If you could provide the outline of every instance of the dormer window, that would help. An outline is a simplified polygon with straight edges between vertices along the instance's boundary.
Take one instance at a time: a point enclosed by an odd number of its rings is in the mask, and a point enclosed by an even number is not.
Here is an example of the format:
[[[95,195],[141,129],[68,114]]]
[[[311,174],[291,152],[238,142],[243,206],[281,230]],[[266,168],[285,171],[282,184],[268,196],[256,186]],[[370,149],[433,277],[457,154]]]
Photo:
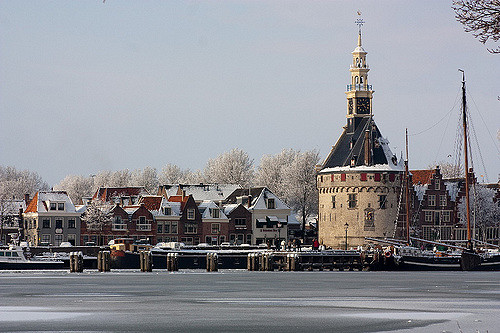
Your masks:
[[[210,214],[212,218],[218,218],[220,217],[220,213],[219,209],[214,208],[210,208]]]
[[[268,199],[267,200],[267,208],[270,209],[275,209],[275,200],[271,198],[270,198]]]
[[[58,205],[54,202],[51,202],[50,205],[50,210],[56,210],[57,206]]]
[[[164,207],[164,215],[172,215],[171,207]]]
[[[57,210],[62,211],[64,211],[64,203],[58,203],[57,206]]]

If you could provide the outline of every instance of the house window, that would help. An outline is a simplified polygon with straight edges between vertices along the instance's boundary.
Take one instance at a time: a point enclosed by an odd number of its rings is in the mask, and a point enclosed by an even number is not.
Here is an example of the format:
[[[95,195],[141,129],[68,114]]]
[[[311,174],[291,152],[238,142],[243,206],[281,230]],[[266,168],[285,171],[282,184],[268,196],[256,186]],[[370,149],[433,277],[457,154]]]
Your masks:
[[[447,199],[446,195],[440,195],[440,206],[445,207],[447,206]]]
[[[331,196],[331,203],[332,207],[331,207],[332,209],[336,208],[336,198],[335,196]]]
[[[73,219],[69,219],[68,222],[68,229],[75,229],[76,227],[76,221]]]
[[[51,201],[50,206],[50,210],[56,210],[56,203],[52,203]]]
[[[158,223],[157,226],[157,233],[161,233],[159,234],[163,233],[163,224]]]
[[[137,225],[137,230],[142,231],[151,231],[151,224],[147,221],[145,216],[140,216]]]
[[[76,235],[74,234],[68,234],[67,239],[67,240],[71,245],[75,246],[76,244]]]
[[[432,211],[425,211],[425,222],[432,222],[432,215],[433,217]]]
[[[220,210],[216,208],[210,208],[210,214],[212,218],[219,218],[220,214]]]
[[[41,237],[41,242],[45,243],[49,243],[50,244],[51,239],[51,235],[49,234],[42,234]]]
[[[164,215],[172,215],[171,207],[164,207]]]
[[[58,229],[62,229],[63,227],[63,220],[61,219],[56,219],[55,222],[55,228]]]
[[[54,246],[58,246],[62,243],[63,239],[63,235],[59,234],[57,234],[56,236],[55,234],[54,241]]]
[[[176,222],[171,222],[171,228],[170,232],[173,234],[177,234],[178,232],[178,223]]]
[[[246,237],[246,242],[247,244],[251,244],[251,240],[252,238],[251,234],[247,234]]]
[[[112,229],[115,230],[126,230],[127,228],[127,224],[123,222],[121,216],[115,216],[114,220],[113,221]]]
[[[445,222],[450,222],[450,211],[443,211],[442,214],[442,221]]]
[[[193,209],[188,209],[187,212],[187,219],[190,220],[194,220],[195,218],[195,210]]]
[[[48,219],[43,219],[42,222],[42,228],[50,228],[50,220]]]
[[[436,196],[434,195],[429,195],[428,198],[428,205],[431,206],[436,206]]]
[[[193,234],[197,233],[197,225],[195,224],[190,223],[186,223],[184,226],[184,233],[189,234]]]
[[[349,194],[348,197],[348,207],[351,208],[356,208],[357,204],[357,195],[355,194]]]
[[[246,218],[235,218],[235,226],[246,226]]]
[[[214,234],[219,234],[220,232],[220,223],[212,223],[211,226],[211,233]]]
[[[341,181],[346,181],[346,174],[341,174]]]
[[[387,204],[386,206],[387,200],[387,195],[379,195],[379,208],[382,209],[386,209],[387,207],[386,208]]]
[[[374,181],[381,181],[381,174],[379,173],[375,173],[374,176]]]
[[[439,179],[435,179],[435,188],[436,190],[440,190],[440,181]]]
[[[182,237],[181,240],[181,242],[187,245],[193,245],[193,237]]]
[[[64,211],[64,203],[58,203],[58,210],[63,211]]]
[[[363,181],[367,181],[367,174],[365,173],[361,173],[360,176],[360,180]]]
[[[267,200],[267,208],[270,209],[275,209],[275,200],[270,198],[268,199]]]

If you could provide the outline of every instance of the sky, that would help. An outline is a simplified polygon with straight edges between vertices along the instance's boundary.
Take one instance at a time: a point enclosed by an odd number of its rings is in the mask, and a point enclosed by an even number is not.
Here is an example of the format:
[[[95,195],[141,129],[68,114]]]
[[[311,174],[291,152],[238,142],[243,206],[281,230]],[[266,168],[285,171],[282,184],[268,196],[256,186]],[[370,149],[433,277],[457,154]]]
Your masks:
[[[455,20],[450,1],[111,1],[62,1],[0,1],[0,164],[38,172],[50,185],[55,185],[67,175],[91,175],[103,170],[137,169],[152,166],[159,170],[168,163],[195,170],[204,168],[207,160],[233,148],[239,148],[247,152],[257,165],[264,154],[277,154],[284,148],[319,151],[324,159],[339,137],[346,122],[345,88],[350,79],[349,68],[357,41],[357,10],[361,11],[363,20],[363,44],[370,69],[368,80],[375,91],[373,99],[374,118],[383,135],[389,139],[392,151],[399,157],[404,148],[404,132],[407,127],[410,134],[410,169],[422,169],[437,161],[453,162],[459,111],[458,107],[461,82],[460,68],[465,70],[472,118],[481,153],[473,152],[474,164],[480,181],[496,182],[500,173],[500,157],[497,133],[500,128],[500,55],[493,55]]]

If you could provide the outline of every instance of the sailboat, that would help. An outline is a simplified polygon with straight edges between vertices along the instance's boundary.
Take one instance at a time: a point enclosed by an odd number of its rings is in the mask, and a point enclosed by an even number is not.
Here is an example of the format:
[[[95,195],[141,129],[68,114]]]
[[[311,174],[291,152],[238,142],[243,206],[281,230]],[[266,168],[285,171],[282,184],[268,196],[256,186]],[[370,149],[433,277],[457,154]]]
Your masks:
[[[466,97],[465,74],[461,69],[463,75],[462,84],[462,121],[464,141],[464,153],[466,205],[467,231],[467,244],[465,247],[427,240],[410,236],[409,188],[408,153],[408,134],[406,129],[406,149],[405,174],[403,188],[405,189],[406,207],[405,240],[388,239],[384,240],[371,238],[370,240],[391,245],[394,264],[387,267],[388,269],[408,270],[500,270],[500,251],[479,250],[475,245],[479,243],[472,238],[470,215],[470,175],[468,155],[467,118],[467,106]],[[412,245],[412,241],[430,244],[436,246],[445,247],[451,249],[451,251],[444,252],[433,250],[423,250]]]

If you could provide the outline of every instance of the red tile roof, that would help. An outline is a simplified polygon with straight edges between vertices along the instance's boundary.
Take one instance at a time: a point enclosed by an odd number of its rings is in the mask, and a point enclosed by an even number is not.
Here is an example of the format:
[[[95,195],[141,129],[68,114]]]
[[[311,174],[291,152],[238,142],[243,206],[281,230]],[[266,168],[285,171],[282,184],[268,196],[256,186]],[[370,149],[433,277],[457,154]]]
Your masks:
[[[37,213],[38,211],[38,204],[37,206],[38,200],[38,191],[33,198],[32,198],[27,207],[25,211],[25,213]]]
[[[151,211],[154,210],[159,210],[160,208],[161,203],[162,199],[162,196],[145,196],[140,199],[139,204],[144,204],[144,205],[147,209]]]
[[[410,172],[412,176],[412,181],[413,185],[416,185],[420,183],[421,185],[430,184],[431,182],[432,177],[435,173],[436,171],[437,170],[434,169],[430,170],[410,170]]]
[[[143,187],[100,187],[96,192],[92,198],[92,200],[99,199],[106,202],[111,200],[112,197],[119,197],[138,196],[142,194],[146,194],[147,193]]]
[[[168,198],[168,201],[173,202],[180,202],[181,204],[181,210],[184,209],[185,206],[190,196],[174,195],[173,195]]]

